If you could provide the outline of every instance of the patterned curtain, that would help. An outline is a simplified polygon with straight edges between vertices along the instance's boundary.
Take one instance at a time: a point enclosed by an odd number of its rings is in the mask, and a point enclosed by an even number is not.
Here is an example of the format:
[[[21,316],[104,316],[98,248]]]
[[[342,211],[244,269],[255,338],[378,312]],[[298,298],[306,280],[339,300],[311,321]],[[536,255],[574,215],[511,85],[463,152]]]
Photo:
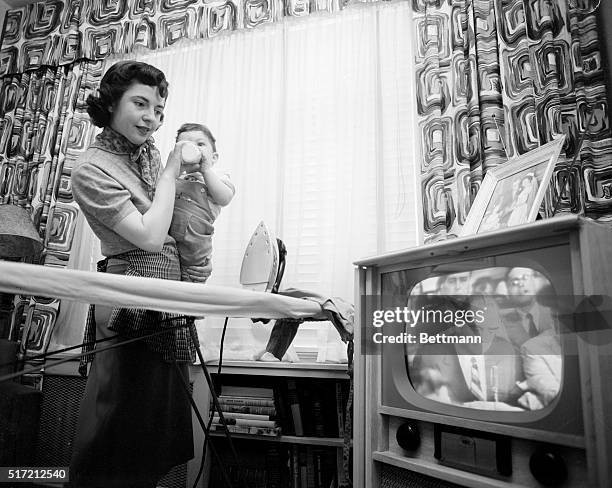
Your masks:
[[[565,180],[567,189],[561,201],[561,210],[584,214],[596,218],[612,218],[611,172],[612,143],[607,115],[607,101],[594,15],[585,13],[585,1],[549,0],[413,0],[417,38],[417,107],[422,139],[422,180],[424,227],[427,242],[458,235],[486,171],[551,140],[556,134],[567,134],[568,140],[553,174],[553,190],[556,198]],[[589,129],[576,164],[569,175],[567,170],[576,151],[580,133]],[[591,111],[595,114],[589,127],[585,127]],[[582,6],[580,12],[573,7],[578,3]]]
[[[101,60],[112,54],[127,54],[138,48],[158,49],[170,46],[182,39],[199,39],[210,38],[237,30],[255,28],[290,17],[303,17],[320,11],[335,12],[357,3],[379,1],[383,0],[163,0],[159,1],[141,0],[118,0],[110,2],[102,2],[98,0],[48,0],[8,11],[6,16],[3,45],[0,54],[0,76],[10,73],[18,73],[45,65],[56,66],[70,64],[78,59]]]
[[[78,213],[78,209],[72,198],[70,183],[71,168],[77,156],[89,145],[93,129],[85,109],[84,100],[101,76],[102,63],[86,61],[63,67],[45,67],[15,75],[8,75],[0,79],[0,204],[15,204],[30,209],[34,223],[44,241],[44,250],[40,260],[41,265],[65,266],[69,257]],[[22,338],[22,351],[25,347],[33,353],[43,352],[49,342],[59,307],[59,300],[17,295],[15,299],[15,312],[12,322],[13,337]]]

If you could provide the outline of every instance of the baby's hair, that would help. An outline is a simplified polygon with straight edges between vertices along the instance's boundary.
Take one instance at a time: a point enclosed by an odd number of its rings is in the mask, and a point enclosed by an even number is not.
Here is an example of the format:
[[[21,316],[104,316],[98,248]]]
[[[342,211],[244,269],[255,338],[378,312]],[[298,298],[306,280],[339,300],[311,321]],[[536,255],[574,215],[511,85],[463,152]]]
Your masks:
[[[216,140],[212,134],[209,128],[202,124],[196,123],[183,123],[177,131],[176,140],[178,142],[179,137],[182,133],[187,132],[198,131],[203,133],[210,141],[212,146],[213,152],[217,152],[216,145]]]
[[[114,106],[133,83],[137,82],[157,88],[160,96],[165,99],[168,94],[168,83],[163,72],[155,67],[146,63],[135,61],[120,61],[109,68],[101,80],[98,95],[90,94],[86,100],[87,111],[96,127],[105,127],[110,124],[111,114],[108,108]]]

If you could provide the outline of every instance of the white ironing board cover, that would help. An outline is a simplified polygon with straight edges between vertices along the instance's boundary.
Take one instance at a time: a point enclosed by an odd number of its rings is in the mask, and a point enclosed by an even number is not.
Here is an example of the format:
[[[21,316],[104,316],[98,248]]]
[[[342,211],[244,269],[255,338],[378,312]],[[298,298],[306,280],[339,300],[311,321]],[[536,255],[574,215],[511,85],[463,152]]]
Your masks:
[[[5,261],[0,261],[0,291],[16,294],[50,297],[111,306],[133,307],[198,316],[212,316],[258,318],[325,318],[321,305],[311,300],[294,298],[281,295],[230,287],[100,273]]]

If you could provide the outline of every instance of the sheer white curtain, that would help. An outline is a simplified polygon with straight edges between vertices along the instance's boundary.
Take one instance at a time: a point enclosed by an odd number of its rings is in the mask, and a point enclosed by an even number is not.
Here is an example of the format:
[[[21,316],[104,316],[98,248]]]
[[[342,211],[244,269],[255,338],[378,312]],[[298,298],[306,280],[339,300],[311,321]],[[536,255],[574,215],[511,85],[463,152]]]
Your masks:
[[[412,26],[409,2],[387,5],[361,5],[339,13],[281,22],[262,28],[137,56],[140,60],[153,64],[165,72],[170,84],[164,124],[154,138],[164,157],[172,149],[177,128],[184,122],[201,122],[210,127],[217,140],[220,163],[228,170],[237,189],[235,199],[222,212],[215,225],[212,277],[209,283],[237,286],[243,253],[254,227],[262,220],[286,243],[288,254],[283,287],[292,286],[338,296],[354,302],[354,260],[365,256],[419,244],[420,235],[416,153],[418,132],[414,120]],[[312,343],[314,335],[305,326],[296,343]],[[244,340],[244,330],[233,321],[229,331]]]

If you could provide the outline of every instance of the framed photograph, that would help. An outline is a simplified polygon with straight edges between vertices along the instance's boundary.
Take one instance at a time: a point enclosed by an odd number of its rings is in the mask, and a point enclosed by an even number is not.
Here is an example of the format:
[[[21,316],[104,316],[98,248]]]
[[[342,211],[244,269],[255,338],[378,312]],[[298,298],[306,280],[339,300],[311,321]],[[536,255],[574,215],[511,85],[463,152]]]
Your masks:
[[[461,236],[491,231],[535,221],[565,139],[564,135],[556,139],[488,171],[478,192],[466,219]]]

